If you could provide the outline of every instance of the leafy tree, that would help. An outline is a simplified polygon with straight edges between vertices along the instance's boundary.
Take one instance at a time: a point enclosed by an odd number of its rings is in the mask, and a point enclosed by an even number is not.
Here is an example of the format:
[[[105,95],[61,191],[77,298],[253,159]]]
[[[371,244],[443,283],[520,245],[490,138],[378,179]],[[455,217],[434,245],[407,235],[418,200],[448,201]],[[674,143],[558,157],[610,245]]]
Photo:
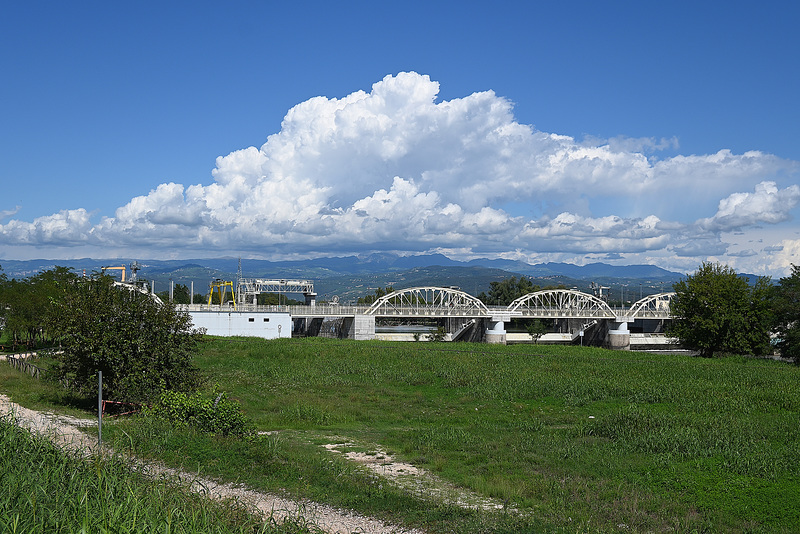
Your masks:
[[[189,304],[192,302],[195,304],[202,304],[208,302],[208,294],[204,295],[199,293],[194,293],[192,300],[190,287],[184,284],[177,283],[173,288],[173,298],[172,300],[174,304]],[[161,291],[155,293],[162,301],[167,302],[169,301],[169,290]]]
[[[540,286],[534,284],[527,278],[523,276],[518,279],[515,277],[508,278],[498,282],[491,282],[488,295],[482,291],[477,297],[487,305],[506,306],[518,298],[528,294],[539,290]]]
[[[35,321],[34,307],[30,298],[31,294],[31,285],[26,281],[12,279],[5,283],[1,302],[4,322],[4,329],[10,342],[15,346],[27,337],[27,333],[34,329]]]
[[[367,295],[364,297],[359,297],[357,301],[358,304],[369,305],[373,303],[380,298],[395,291],[392,286],[388,286],[385,288],[379,288],[375,290],[374,294]]]
[[[699,351],[703,357],[711,357],[718,352],[759,355],[769,351],[769,331],[770,313],[769,306],[770,278],[760,278],[752,287],[730,267],[717,264],[703,263],[697,271],[674,285],[675,294],[670,305],[674,319],[669,331],[686,346]]]
[[[428,341],[439,342],[443,342],[447,333],[445,328],[439,325],[436,330],[431,332],[426,335]]]
[[[42,339],[47,342],[57,327],[49,311],[56,303],[62,301],[67,293],[79,277],[71,268],[60,266],[43,272],[30,279],[32,286],[31,296],[36,310],[36,320],[39,324],[41,331],[46,333],[48,339]]]
[[[184,284],[177,283],[173,287],[173,295],[172,302],[175,304],[190,304],[190,289]],[[165,302],[169,302],[169,290],[165,290],[156,293],[161,300]]]
[[[289,298],[285,294],[267,293],[261,293],[257,295],[257,305],[286,305],[291,306],[304,304],[304,302]]]
[[[177,304],[190,304],[191,294],[190,289],[187,285],[183,284],[176,284],[173,289],[173,302]]]
[[[191,357],[202,334],[193,328],[189,314],[178,312],[169,303],[159,304],[153,297],[134,288],[117,286],[111,277],[101,276],[89,279],[75,279],[64,296],[52,309],[52,324],[56,325],[63,349],[56,371],[57,378],[68,379],[71,388],[82,393],[94,391],[98,370],[103,372],[104,397],[128,401],[148,401],[166,389],[180,391],[191,389],[196,385],[199,377],[197,370],[192,366]]]
[[[800,267],[792,264],[792,272],[790,276],[781,278],[775,289],[773,304],[774,308],[775,330],[778,339],[777,346],[782,356],[793,360],[796,364],[800,365]]]
[[[539,319],[535,319],[532,323],[527,326],[526,329],[528,333],[534,341],[534,343],[538,344],[538,340],[545,334],[547,333],[547,328],[543,322]]]
[[[57,267],[51,270],[45,271],[30,278],[21,280],[3,280],[2,287],[2,297],[0,302],[6,325],[6,329],[13,344],[26,343],[30,345],[48,343],[50,342],[52,326],[49,316],[48,311],[52,303],[62,299],[69,284],[78,277],[71,269],[64,267]]]
[[[8,282],[6,274],[2,272],[2,268],[0,265],[0,337],[2,337],[6,330],[6,318],[7,310],[6,297]]]

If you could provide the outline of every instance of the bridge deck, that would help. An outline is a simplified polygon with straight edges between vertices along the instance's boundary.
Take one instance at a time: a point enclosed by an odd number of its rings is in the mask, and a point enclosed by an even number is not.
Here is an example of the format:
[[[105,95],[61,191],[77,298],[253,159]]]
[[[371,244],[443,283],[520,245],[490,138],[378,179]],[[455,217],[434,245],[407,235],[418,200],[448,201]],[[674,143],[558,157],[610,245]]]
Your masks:
[[[496,306],[487,307],[486,311],[473,309],[444,308],[398,307],[379,309],[370,311],[370,306],[318,305],[314,306],[258,305],[249,304],[237,306],[235,310],[232,305],[218,305],[196,304],[194,305],[177,305],[179,309],[195,312],[199,311],[232,312],[288,313],[295,318],[353,317],[357,315],[372,315],[376,317],[415,318],[437,318],[448,317],[481,318],[504,317],[511,318],[550,319],[562,318],[623,320],[642,319],[670,319],[669,310],[638,310],[633,314],[630,308],[588,309],[523,308],[511,311],[506,307]]]

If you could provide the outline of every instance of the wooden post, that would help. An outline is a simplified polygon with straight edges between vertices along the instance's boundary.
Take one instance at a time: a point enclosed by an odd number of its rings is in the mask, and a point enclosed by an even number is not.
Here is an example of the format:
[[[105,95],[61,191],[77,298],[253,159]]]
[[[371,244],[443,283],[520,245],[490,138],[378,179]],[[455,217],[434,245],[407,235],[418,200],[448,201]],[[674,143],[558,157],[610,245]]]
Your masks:
[[[102,371],[98,371],[98,383],[99,381],[98,390],[98,453],[102,445],[102,409],[103,405],[102,396]]]

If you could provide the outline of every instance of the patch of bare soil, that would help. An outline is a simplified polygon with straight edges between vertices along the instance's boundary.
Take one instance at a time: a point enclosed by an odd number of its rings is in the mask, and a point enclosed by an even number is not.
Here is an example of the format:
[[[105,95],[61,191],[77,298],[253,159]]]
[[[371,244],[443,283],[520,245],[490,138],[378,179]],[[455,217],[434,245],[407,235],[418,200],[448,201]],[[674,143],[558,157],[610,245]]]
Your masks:
[[[348,459],[362,465],[377,475],[396,485],[405,491],[421,497],[432,497],[436,500],[466,508],[476,508],[484,510],[495,510],[504,508],[506,503],[479,495],[473,492],[458,487],[423,469],[408,463],[400,462],[385,451],[377,447],[369,449],[365,452],[357,449],[364,449],[354,443],[344,442],[323,445],[327,450],[341,454]]]
[[[301,518],[330,534],[370,533],[377,534],[407,533],[417,534],[421,531],[406,529],[371,518],[310,501],[296,501],[269,494],[254,491],[239,485],[218,482],[166,467],[157,463],[132,459],[133,467],[146,476],[157,477],[168,477],[191,490],[215,499],[232,499],[244,503],[261,512],[266,517],[271,517],[279,522],[285,519]],[[11,417],[18,425],[48,438],[67,451],[85,456],[98,453],[97,438],[81,431],[80,427],[96,425],[96,421],[85,420],[30,410],[12,402],[7,396],[0,394],[0,417]],[[104,449],[103,454],[113,454],[110,450]]]

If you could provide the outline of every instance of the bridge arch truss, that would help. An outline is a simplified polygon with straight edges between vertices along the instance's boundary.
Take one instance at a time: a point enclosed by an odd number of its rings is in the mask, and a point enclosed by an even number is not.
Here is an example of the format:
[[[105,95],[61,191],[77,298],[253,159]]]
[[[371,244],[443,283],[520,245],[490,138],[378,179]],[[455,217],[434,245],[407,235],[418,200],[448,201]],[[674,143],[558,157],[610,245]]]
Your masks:
[[[515,316],[543,318],[573,318],[614,319],[618,314],[613,311],[606,302],[590,294],[574,290],[555,289],[557,290],[545,290],[527,294],[513,301],[508,307],[508,311]]]
[[[631,316],[640,319],[664,319],[671,318],[670,308],[671,300],[677,294],[674,292],[669,292],[651,295],[640,300],[633,304],[629,312]]]
[[[460,317],[485,317],[490,315],[488,308],[481,300],[455,288],[431,287],[415,287],[395,291],[379,298],[366,310],[365,314],[384,317],[395,316],[416,316],[439,317],[445,316]]]

